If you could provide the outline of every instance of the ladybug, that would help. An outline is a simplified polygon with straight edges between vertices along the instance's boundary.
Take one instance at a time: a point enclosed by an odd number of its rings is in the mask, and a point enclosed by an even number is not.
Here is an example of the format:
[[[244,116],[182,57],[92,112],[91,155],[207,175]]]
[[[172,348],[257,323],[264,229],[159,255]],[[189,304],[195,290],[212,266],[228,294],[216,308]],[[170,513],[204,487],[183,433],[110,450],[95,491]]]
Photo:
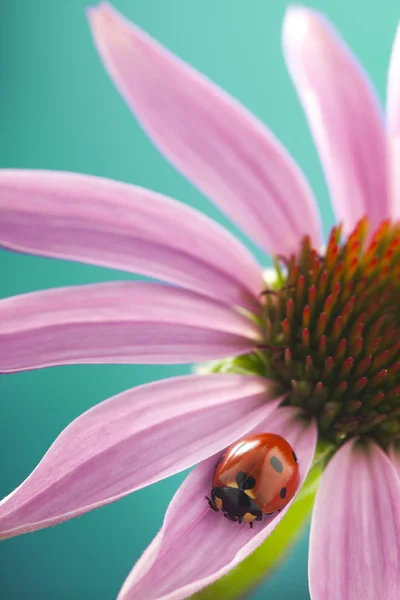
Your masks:
[[[216,466],[212,483],[211,498],[207,498],[210,507],[217,512],[221,509],[226,518],[232,521],[249,523],[253,528],[253,521],[261,521],[265,514],[271,514],[282,509],[294,496],[299,484],[299,468],[297,458],[291,446],[285,439],[278,435],[269,433],[263,433],[246,436],[237,441],[227,449]]]

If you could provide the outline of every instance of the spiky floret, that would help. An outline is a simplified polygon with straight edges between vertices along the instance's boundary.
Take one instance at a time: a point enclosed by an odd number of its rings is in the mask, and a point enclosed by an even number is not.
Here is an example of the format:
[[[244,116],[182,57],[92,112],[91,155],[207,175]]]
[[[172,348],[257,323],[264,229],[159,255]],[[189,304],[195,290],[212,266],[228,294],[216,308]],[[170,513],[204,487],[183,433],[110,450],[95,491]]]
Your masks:
[[[289,260],[285,285],[274,291],[266,290],[265,301],[266,345],[261,349],[267,375],[277,380],[288,392],[286,404],[301,406],[317,418],[321,436],[335,445],[349,436],[367,434],[384,446],[400,432],[400,225],[385,221],[367,242],[368,222],[364,218],[344,243],[341,243],[341,227],[332,228],[325,253],[321,255],[311,247],[308,238],[303,239],[300,256]]]

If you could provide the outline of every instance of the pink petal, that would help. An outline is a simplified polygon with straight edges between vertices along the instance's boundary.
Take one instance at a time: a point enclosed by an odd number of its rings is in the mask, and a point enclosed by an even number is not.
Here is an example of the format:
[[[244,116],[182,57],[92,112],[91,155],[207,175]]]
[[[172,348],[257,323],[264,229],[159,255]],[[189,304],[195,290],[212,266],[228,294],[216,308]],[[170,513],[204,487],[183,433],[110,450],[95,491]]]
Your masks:
[[[241,354],[252,349],[261,338],[261,334],[254,322],[233,309],[194,293],[160,284],[150,283],[115,282],[110,283],[63,288],[17,296],[0,301],[0,372],[10,372],[64,364],[91,363],[187,363]]]
[[[388,78],[387,103],[387,122],[389,149],[391,197],[392,205],[393,217],[398,219],[400,216],[400,25],[397,30],[393,46]]]
[[[75,174],[38,171],[0,171],[0,244],[14,250],[78,261],[134,272],[161,279],[220,300],[254,309],[258,306],[257,298],[263,286],[260,269],[248,250],[226,230],[197,211],[174,200],[144,189],[105,179]]]
[[[284,24],[283,39],[287,64],[303,105],[320,154],[338,220],[344,223],[344,233],[349,233],[360,219],[367,214],[373,229],[383,219],[391,216],[387,187],[386,143],[379,104],[369,81],[355,58],[327,21],[319,13],[299,7],[288,9]]]
[[[310,543],[309,574],[311,598],[317,600],[352,600],[356,599],[373,600],[380,598],[387,600],[398,600],[400,596],[400,481],[389,459],[375,443],[362,445],[350,440],[339,450],[328,465],[318,492],[312,520]]]
[[[210,510],[204,497],[210,493],[213,468],[218,457],[217,455],[197,466],[187,478],[174,497],[168,509],[162,529],[129,575],[118,597],[119,600],[177,600],[188,597],[200,589],[208,585],[229,571],[259,546],[273,530],[283,517],[289,505],[281,513],[268,517],[261,523],[255,523],[253,531],[249,527],[227,521],[220,513],[215,513]],[[255,431],[267,431],[279,433],[291,443],[299,459],[301,478],[303,482],[311,465],[316,445],[317,433],[315,423],[306,421],[300,417],[298,409],[284,408],[277,410],[262,423],[256,427]]]
[[[320,225],[312,194],[304,177],[287,153],[264,126],[237,102],[138,28],[127,21],[107,3],[101,3],[97,8],[91,9],[88,14],[98,51],[117,87],[155,144],[178,169],[235,221],[262,247],[269,252],[289,254],[297,251],[301,237],[308,232],[316,245],[320,244]]]
[[[32,474],[11,494],[0,503],[0,537],[8,537],[56,524],[118,499],[134,491],[185,469],[217,452],[264,420],[280,401],[267,402],[274,392],[269,380],[252,377],[220,374],[207,376],[193,375],[165,380],[141,386],[118,395],[97,405],[73,421],[59,436]]]
[[[393,45],[388,76],[387,103],[387,122],[389,133],[396,136],[400,135],[400,25],[397,29]]]
[[[400,476],[400,444],[398,439],[396,442],[392,443],[390,447],[389,448],[388,454],[399,476]]]

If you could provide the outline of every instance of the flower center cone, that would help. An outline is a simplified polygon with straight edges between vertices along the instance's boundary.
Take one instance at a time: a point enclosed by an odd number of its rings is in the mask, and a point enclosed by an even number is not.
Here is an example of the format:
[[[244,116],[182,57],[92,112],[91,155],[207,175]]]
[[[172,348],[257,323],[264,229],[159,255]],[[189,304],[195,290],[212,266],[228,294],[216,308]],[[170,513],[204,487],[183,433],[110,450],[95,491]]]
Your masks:
[[[324,256],[312,248],[308,237],[303,240],[299,257],[286,261],[287,272],[286,283],[279,289],[265,291],[265,311],[266,343],[262,350],[267,376],[277,380],[288,393],[286,404],[301,406],[317,419],[321,438],[336,445],[353,436],[368,434],[384,447],[400,432],[400,225],[385,220],[368,240],[368,220],[363,218],[345,242],[341,244],[341,227],[332,228]]]

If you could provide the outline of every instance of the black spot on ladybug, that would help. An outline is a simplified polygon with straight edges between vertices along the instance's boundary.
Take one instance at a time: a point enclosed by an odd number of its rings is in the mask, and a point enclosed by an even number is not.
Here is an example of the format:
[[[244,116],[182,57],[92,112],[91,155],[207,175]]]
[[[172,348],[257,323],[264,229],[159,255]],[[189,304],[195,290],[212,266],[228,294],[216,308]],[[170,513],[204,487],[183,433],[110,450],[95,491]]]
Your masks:
[[[294,451],[292,452],[293,458],[294,459],[297,464],[298,462],[298,460],[296,455]]]
[[[247,479],[246,484],[246,488],[244,489],[249,489],[247,490],[253,489],[256,483],[256,481],[253,477],[249,476]]]
[[[243,489],[245,483],[247,478],[245,473],[243,472],[238,472],[236,476],[236,482],[238,486],[239,489]]]
[[[287,490],[284,486],[283,488],[281,488],[280,492],[280,496],[283,500],[286,496]]]
[[[236,482],[238,486],[239,489],[244,491],[244,490],[248,489],[249,490],[255,487],[256,482],[254,478],[250,476],[248,476],[243,472],[239,472],[236,476]]]
[[[271,465],[274,469],[276,471],[279,473],[282,473],[283,469],[283,465],[281,461],[275,456],[273,456],[272,458],[271,456],[270,463]]]

